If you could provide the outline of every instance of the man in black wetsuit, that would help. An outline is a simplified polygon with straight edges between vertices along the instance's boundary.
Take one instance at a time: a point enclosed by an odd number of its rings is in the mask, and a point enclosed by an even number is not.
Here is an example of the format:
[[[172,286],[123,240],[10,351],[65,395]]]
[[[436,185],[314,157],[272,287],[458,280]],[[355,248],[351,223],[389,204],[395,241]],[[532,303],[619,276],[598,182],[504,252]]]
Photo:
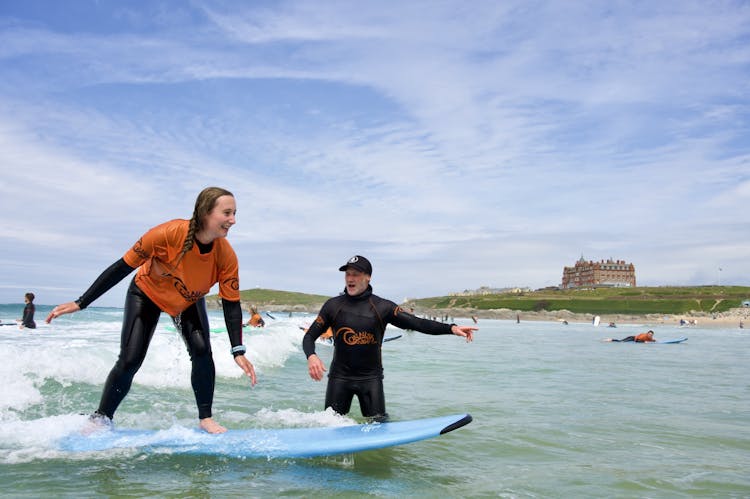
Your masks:
[[[326,368],[315,352],[315,340],[331,326],[333,332],[334,350],[326,392],[325,407],[330,407],[339,414],[348,414],[354,394],[358,397],[362,416],[378,421],[383,421],[387,419],[383,386],[383,373],[381,349],[387,324],[432,335],[453,334],[466,338],[469,343],[478,327],[442,323],[417,317],[404,311],[393,302],[374,295],[370,285],[372,266],[366,258],[358,255],[353,257],[338,270],[345,272],[345,292],[326,301],[315,320],[304,336],[303,349],[307,357],[309,374],[316,381],[322,380]]]

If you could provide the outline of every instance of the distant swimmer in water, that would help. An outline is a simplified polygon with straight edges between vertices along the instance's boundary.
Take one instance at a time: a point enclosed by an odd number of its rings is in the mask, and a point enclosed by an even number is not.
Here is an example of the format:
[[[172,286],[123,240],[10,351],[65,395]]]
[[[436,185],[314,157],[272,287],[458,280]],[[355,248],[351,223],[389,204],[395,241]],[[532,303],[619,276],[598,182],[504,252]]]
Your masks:
[[[36,328],[36,324],[34,320],[35,309],[35,305],[33,303],[35,297],[34,293],[29,292],[25,294],[25,305],[22,318],[20,322],[20,327],[21,329],[25,328],[34,329]]]
[[[644,343],[655,342],[654,338],[653,340],[654,333],[651,329],[645,333],[633,336],[629,336],[622,339],[617,339],[609,338],[602,341],[609,342],[631,342]]]
[[[103,272],[79,299],[55,306],[46,319],[48,323],[59,316],[76,312],[85,308],[131,273],[138,269],[126,292],[119,356],[106,381],[98,408],[90,418],[91,428],[111,426],[114,413],[129,391],[134,377],[141,366],[162,312],[171,316],[186,345],[192,365],[191,381],[197,407],[200,428],[209,433],[224,433],[226,429],[211,418],[215,384],[215,369],[210,342],[209,327],[204,297],[217,283],[230,343],[230,352],[239,368],[256,384],[255,368],[245,356],[246,347],[242,343],[242,312],[240,303],[238,258],[226,238],[231,227],[235,224],[236,204],[233,194],[223,188],[209,187],[198,194],[191,220],[175,219],[151,228],[118,260]]]

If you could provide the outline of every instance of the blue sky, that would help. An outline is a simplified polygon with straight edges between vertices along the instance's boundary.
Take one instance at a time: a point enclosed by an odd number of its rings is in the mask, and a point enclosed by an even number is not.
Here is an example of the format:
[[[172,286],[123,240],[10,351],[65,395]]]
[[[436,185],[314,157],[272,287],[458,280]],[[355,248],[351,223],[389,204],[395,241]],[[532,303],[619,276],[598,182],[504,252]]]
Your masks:
[[[77,298],[105,268],[120,257],[147,229],[171,218],[189,218],[198,191],[213,184],[235,192],[239,215],[229,237],[240,258],[242,288],[262,287],[334,295],[344,288],[338,267],[355,253],[372,260],[374,292],[397,301],[481,287],[559,285],[563,267],[582,257],[594,260],[613,258],[635,263],[639,285],[750,284],[750,6],[747,2],[389,1],[68,1],[3,0],[0,4],[0,266],[0,302],[21,302],[26,291],[36,292],[38,303],[52,304]],[[95,304],[121,306],[125,290],[122,283]]]

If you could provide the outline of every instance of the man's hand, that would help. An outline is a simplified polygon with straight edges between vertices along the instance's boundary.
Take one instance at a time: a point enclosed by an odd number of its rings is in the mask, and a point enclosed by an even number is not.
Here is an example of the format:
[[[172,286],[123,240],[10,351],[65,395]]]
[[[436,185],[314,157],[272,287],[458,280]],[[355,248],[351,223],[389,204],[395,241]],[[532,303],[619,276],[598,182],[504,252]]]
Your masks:
[[[322,380],[324,373],[326,369],[323,363],[316,354],[312,354],[308,359],[308,370],[311,378],[317,381]]]

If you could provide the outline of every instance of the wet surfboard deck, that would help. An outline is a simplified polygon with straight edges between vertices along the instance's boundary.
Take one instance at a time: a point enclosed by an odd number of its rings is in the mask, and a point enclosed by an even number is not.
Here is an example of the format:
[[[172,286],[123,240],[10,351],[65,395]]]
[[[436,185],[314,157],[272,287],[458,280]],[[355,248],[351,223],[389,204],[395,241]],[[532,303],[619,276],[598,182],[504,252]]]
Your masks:
[[[468,413],[396,422],[373,423],[336,427],[228,430],[225,434],[212,435],[196,429],[178,427],[162,430],[112,429],[88,435],[78,433],[64,437],[60,443],[61,450],[69,452],[92,452],[116,449],[137,449],[149,453],[212,455],[247,458],[306,458],[358,452],[405,444],[436,437],[467,425],[473,419]]]

